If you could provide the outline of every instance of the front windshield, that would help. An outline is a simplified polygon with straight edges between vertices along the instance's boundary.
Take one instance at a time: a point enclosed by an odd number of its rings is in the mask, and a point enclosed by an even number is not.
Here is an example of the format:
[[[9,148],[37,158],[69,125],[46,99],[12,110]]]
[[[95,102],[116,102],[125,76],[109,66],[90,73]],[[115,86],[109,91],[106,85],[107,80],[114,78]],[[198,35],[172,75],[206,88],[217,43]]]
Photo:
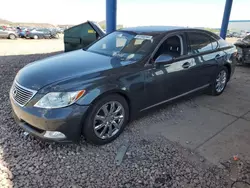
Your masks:
[[[113,57],[121,58],[119,59],[123,60],[139,60],[151,52],[155,42],[153,36],[147,35],[137,35],[132,33],[120,31],[116,31],[106,36],[95,43],[88,48],[87,51]]]

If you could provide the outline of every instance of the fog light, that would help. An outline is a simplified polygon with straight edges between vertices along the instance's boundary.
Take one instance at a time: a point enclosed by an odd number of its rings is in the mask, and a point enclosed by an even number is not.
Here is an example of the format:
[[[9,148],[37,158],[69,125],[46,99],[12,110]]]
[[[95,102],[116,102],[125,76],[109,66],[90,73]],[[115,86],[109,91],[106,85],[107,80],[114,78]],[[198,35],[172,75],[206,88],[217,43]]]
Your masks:
[[[67,137],[63,134],[63,133],[56,131],[46,131],[46,134],[45,132],[44,137],[49,138],[59,138],[62,139]]]

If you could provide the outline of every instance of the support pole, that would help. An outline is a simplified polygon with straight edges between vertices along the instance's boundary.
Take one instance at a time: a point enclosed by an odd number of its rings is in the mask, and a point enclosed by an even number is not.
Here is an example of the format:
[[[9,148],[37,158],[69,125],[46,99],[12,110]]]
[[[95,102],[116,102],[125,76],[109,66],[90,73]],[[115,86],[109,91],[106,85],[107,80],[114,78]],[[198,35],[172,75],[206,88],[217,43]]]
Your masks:
[[[221,27],[220,36],[224,39],[226,38],[227,28],[228,30],[228,25],[230,17],[231,10],[232,6],[233,0],[226,0],[226,2],[224,12],[222,23]]]
[[[117,0],[106,0],[106,32],[107,34],[112,32],[116,30],[116,18],[117,14],[116,16],[117,8]]]

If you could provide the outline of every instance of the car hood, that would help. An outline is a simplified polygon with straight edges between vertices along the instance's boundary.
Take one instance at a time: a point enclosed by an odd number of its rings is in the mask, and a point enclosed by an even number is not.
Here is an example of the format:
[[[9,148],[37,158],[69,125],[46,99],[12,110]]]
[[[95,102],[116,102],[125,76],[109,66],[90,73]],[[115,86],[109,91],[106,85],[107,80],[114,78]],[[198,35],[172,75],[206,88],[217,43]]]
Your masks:
[[[93,74],[101,76],[101,74],[95,74],[107,70],[108,70],[123,66],[132,63],[132,61],[122,61],[117,58],[101,55],[94,53],[81,50],[74,51],[58,55],[34,62],[27,65],[22,69],[18,73],[16,77],[16,81],[21,85],[29,89],[38,90],[48,85],[59,81],[63,81],[73,79],[77,77],[86,78],[85,75],[89,75]]]

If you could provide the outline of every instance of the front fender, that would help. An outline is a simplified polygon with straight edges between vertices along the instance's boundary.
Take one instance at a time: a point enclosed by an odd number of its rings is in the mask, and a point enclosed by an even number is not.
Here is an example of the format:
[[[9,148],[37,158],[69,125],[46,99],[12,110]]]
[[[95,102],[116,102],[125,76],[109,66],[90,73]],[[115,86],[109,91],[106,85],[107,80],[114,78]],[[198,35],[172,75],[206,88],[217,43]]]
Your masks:
[[[113,93],[121,93],[125,95],[127,97],[129,97],[129,95],[126,87],[120,88],[118,85],[112,84],[109,85],[104,85],[93,89],[85,94],[82,98],[77,101],[77,104],[82,105],[89,105],[94,102],[93,101],[102,96],[106,94]]]

